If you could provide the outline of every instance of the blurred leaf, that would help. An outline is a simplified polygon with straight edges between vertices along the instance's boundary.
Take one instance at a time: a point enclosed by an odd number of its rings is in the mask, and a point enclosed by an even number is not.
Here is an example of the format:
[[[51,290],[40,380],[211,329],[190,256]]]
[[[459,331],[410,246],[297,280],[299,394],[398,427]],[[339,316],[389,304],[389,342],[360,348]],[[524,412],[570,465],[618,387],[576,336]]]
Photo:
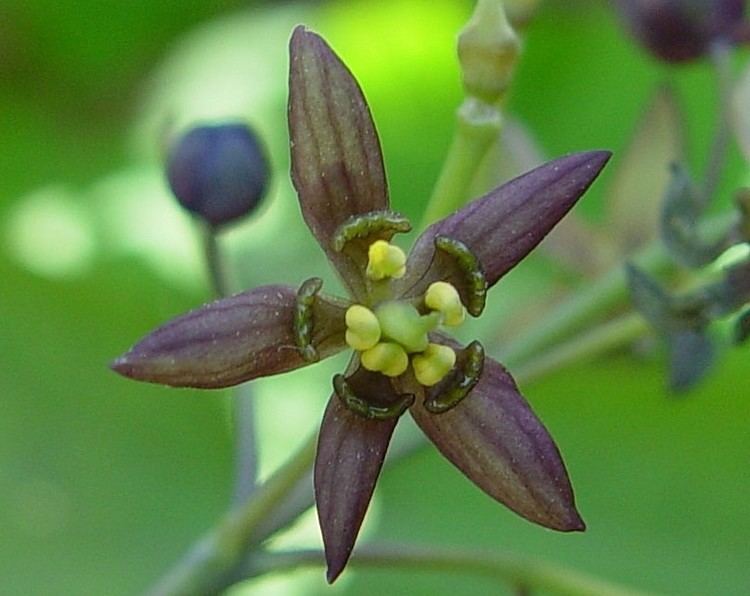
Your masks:
[[[679,393],[692,389],[709,371],[714,361],[715,353],[713,343],[704,330],[683,329],[669,334],[667,340],[669,351],[669,386],[672,391]]]
[[[704,238],[699,226],[705,207],[705,202],[699,190],[692,181],[685,167],[676,163],[672,168],[671,179],[664,196],[661,217],[661,237],[673,258],[682,265],[691,268],[699,268],[713,262],[728,246],[726,237],[721,237],[717,240]]]

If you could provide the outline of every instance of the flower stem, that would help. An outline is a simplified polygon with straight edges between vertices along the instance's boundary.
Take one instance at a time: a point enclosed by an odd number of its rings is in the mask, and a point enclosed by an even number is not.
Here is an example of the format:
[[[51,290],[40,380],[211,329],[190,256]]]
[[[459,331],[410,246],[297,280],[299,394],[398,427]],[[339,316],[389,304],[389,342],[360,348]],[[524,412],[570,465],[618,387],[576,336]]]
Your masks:
[[[718,95],[718,110],[716,129],[710,151],[708,164],[705,172],[702,197],[705,207],[711,200],[718,187],[726,159],[731,139],[731,107],[733,83],[731,69],[732,47],[724,41],[713,43],[710,49],[710,56],[715,72]]]
[[[457,113],[457,124],[452,142],[432,194],[426,207],[420,229],[424,229],[432,223],[446,216],[462,206],[466,201],[469,189],[482,160],[500,133],[502,120],[498,108],[473,97],[467,97]]]
[[[577,293],[554,308],[518,338],[513,339],[507,348],[500,353],[499,358],[512,369],[522,364],[529,358],[580,329],[586,324],[591,324],[625,302],[627,297],[627,286],[625,273],[623,267],[617,267],[588,285],[584,291]],[[652,244],[633,259],[644,270],[654,274],[662,274],[674,270],[675,264],[662,244]],[[736,218],[736,213],[724,213],[707,220],[701,228],[701,236],[710,237],[718,237],[725,234],[728,228]]]
[[[255,491],[250,499],[232,509],[212,530],[196,543],[183,559],[147,593],[152,596],[178,596],[201,595],[218,592],[231,583],[227,578],[241,561],[251,545],[261,540],[257,535],[256,530],[294,488],[300,479],[308,473],[313,461],[317,439],[314,435],[266,482]]]
[[[581,362],[588,358],[599,355],[608,350],[621,346],[626,345],[649,331],[649,327],[645,320],[639,313],[631,312],[597,326],[578,335],[569,341],[558,345],[521,365],[513,370],[514,376],[519,383],[527,383],[540,378],[569,364],[576,362]]]
[[[463,574],[469,573],[482,575],[509,583],[518,588],[539,590],[562,596],[646,596],[645,592],[623,587],[567,568],[532,558],[483,550],[427,547],[399,545],[381,546],[365,545],[359,547],[349,562],[349,566],[392,569],[397,568],[414,569],[440,573]],[[254,576],[304,566],[321,566],[324,561],[323,553],[315,550],[300,550],[284,552],[257,552],[248,561],[245,570],[246,576]]]
[[[235,432],[235,481],[233,503],[238,504],[247,499],[256,487],[257,475],[257,444],[255,428],[255,411],[253,391],[248,382],[235,389],[232,401],[232,409]],[[231,295],[231,284],[228,278],[226,264],[220,249],[217,229],[209,225],[204,232],[204,248],[206,263],[214,293],[219,297]]]

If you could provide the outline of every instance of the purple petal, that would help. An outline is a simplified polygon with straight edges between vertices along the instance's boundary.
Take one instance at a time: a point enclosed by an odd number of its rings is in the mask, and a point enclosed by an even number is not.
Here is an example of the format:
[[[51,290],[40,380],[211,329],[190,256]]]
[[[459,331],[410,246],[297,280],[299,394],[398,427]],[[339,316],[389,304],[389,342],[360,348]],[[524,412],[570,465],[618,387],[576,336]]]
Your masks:
[[[608,151],[592,151],[562,157],[542,165],[527,173],[508,182],[453,214],[429,227],[418,239],[407,263],[407,276],[403,283],[407,295],[419,295],[431,282],[450,277],[454,272],[447,268],[444,259],[435,259],[434,239],[440,234],[464,243],[478,259],[490,287],[529,253],[573,206],[601,171],[611,155]]]
[[[558,450],[552,439],[519,392],[511,376],[499,363],[486,356],[481,378],[473,391],[453,408],[442,414],[432,414],[417,402],[410,411],[417,423],[443,454],[482,490],[520,515],[534,522],[549,528],[564,531],[584,530],[585,526],[575,507],[572,489]]]
[[[145,337],[128,352],[112,363],[112,368],[120,374],[139,380],[175,386],[217,388],[235,385],[251,379],[291,370],[307,364],[295,343],[294,322],[296,291],[290,287],[277,285],[261,287],[213,302],[172,320]],[[328,300],[319,293],[314,306],[314,327],[312,340],[321,358],[334,354],[345,346],[343,335],[345,330],[344,316],[345,308]]]
[[[330,400],[321,426],[314,475],[316,505],[323,538],[328,569],[327,576],[329,583],[334,581],[343,570],[349,558],[379,475],[390,439],[398,419],[380,420],[367,419],[349,410],[335,394]],[[364,399],[389,402],[399,398],[384,376],[361,369],[347,380],[358,395]]]
[[[289,107],[288,111],[291,142],[291,172],[294,185],[297,190],[304,219],[326,253],[355,295],[362,295],[361,274],[345,255],[332,247],[332,238],[338,226],[353,216],[388,209],[387,189],[380,145],[370,113],[360,88],[350,72],[322,38],[300,26],[295,29],[290,45]]]

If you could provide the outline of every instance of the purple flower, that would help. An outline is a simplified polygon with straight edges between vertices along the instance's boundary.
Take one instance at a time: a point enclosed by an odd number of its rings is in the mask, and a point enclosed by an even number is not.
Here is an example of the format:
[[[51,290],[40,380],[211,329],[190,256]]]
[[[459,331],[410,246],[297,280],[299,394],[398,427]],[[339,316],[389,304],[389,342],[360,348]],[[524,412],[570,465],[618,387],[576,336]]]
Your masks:
[[[320,278],[307,279],[298,290],[282,285],[261,287],[219,300],[175,319],[154,331],[112,364],[115,371],[134,379],[176,386],[219,388],[301,367],[351,347],[354,351],[345,373],[333,378],[333,392],[321,425],[314,476],[316,500],[331,582],[340,574],[349,558],[399,416],[408,411],[438,449],[481,489],[527,519],[559,531],[583,530],[584,524],[576,510],[568,476],[554,442],[524,400],[508,371],[486,355],[478,341],[462,347],[441,329],[461,324],[465,314],[480,316],[487,290],[534,248],[581,196],[609,159],[609,152],[595,151],[562,157],[515,179],[431,226],[420,236],[408,257],[390,241],[395,233],[411,229],[407,220],[390,209],[379,141],[363,93],[346,67],[319,36],[298,26],[291,39],[289,115],[292,175],[305,221],[340,276],[350,296],[344,299],[322,293]]]

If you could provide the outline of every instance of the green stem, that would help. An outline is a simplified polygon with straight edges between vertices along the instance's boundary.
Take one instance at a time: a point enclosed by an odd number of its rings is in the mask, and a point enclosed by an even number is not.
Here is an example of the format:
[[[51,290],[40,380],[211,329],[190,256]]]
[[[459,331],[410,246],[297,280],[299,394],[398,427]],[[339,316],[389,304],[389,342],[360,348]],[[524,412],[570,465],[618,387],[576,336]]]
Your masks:
[[[520,336],[514,339],[500,354],[500,359],[511,368],[521,365],[524,361],[545,350],[555,343],[561,340],[595,320],[611,313],[613,309],[625,303],[628,296],[626,277],[623,267],[617,267],[597,280],[588,284],[585,290],[575,294],[552,309],[535,324],[530,327]],[[648,247],[633,259],[644,270],[656,275],[666,273],[674,269],[675,265],[667,252],[659,243]],[[724,235],[729,226],[736,220],[736,214],[732,212],[719,215],[707,220],[701,228],[701,236],[712,238]]]
[[[731,138],[731,122],[733,78],[731,69],[732,47],[724,42],[715,42],[710,49],[710,57],[715,71],[718,94],[718,110],[716,129],[708,159],[708,164],[705,172],[702,197],[705,206],[711,201],[718,187],[723,169],[725,164]]]
[[[367,545],[358,548],[349,562],[350,566],[388,569],[401,568],[441,573],[462,574],[478,574],[509,583],[513,586],[543,591],[562,596],[647,596],[645,592],[620,586],[589,575],[533,558],[482,550],[409,546],[404,545],[382,546]],[[246,576],[252,576],[305,566],[321,566],[324,561],[323,553],[316,550],[298,550],[300,551],[255,553],[247,563]]]
[[[235,481],[233,503],[238,504],[248,498],[256,487],[257,477],[257,448],[254,396],[250,383],[246,383],[236,388],[232,397],[232,407],[235,441]],[[218,232],[216,228],[209,226],[204,229],[204,250],[206,263],[214,293],[219,297],[231,295],[231,287],[225,262],[219,245]]]
[[[424,229],[432,223],[448,215],[465,204],[470,186],[485,155],[497,138],[501,128],[501,115],[497,108],[476,98],[468,97],[458,111],[457,124],[452,142],[432,194],[425,210],[420,230]]]
[[[268,515],[272,513],[284,498],[309,471],[313,461],[317,439],[313,436],[264,484],[255,491],[251,499],[233,509],[219,522],[217,526],[200,540],[196,544],[184,558],[147,593],[153,596],[198,596],[218,592],[228,585],[227,578],[241,561],[251,545],[258,541],[255,532]]]
[[[639,313],[629,313],[585,331],[569,341],[558,345],[512,370],[514,376],[519,383],[527,383],[538,379],[574,362],[581,362],[588,358],[598,356],[607,351],[620,346],[626,345],[649,331],[649,326]]]

